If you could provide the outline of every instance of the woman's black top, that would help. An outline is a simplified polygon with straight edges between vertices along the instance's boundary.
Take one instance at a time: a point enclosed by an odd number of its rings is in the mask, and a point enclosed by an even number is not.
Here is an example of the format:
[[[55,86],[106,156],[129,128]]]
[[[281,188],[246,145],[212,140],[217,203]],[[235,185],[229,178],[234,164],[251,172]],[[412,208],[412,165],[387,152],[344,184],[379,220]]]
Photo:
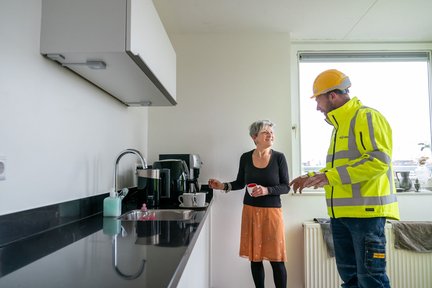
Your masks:
[[[243,203],[247,205],[259,207],[281,207],[280,195],[288,193],[290,189],[289,184],[288,168],[286,159],[283,153],[272,150],[268,165],[264,168],[258,168],[253,165],[252,154],[254,150],[245,153],[241,156],[237,178],[235,181],[231,182],[232,190],[239,190],[245,188],[245,194]],[[258,197],[251,197],[244,186],[250,183],[255,183],[268,188],[269,195]]]

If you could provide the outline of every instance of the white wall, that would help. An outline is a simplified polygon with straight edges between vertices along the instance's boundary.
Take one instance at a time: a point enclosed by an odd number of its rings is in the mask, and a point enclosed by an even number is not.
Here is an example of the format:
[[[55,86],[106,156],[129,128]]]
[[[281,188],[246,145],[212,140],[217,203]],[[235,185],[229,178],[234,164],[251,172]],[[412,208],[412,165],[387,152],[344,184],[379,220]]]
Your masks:
[[[165,153],[198,153],[204,162],[200,177],[205,183],[209,177],[234,178],[240,154],[255,147],[248,134],[248,126],[254,121],[260,119],[269,119],[276,123],[275,131],[276,137],[275,149],[287,153],[290,148],[290,136],[289,85],[289,34],[275,34],[273,35],[190,35],[174,36],[173,42],[177,55],[177,95],[178,105],[174,107],[154,107],[149,110],[149,157],[151,161],[157,160],[158,154]]]
[[[243,152],[255,147],[248,136],[248,125],[256,119],[269,118],[276,123],[276,139],[274,148],[285,153],[291,170],[296,156],[292,151],[291,119],[293,115],[291,103],[295,84],[295,75],[289,75],[296,63],[292,58],[291,44],[287,34],[261,35],[176,35],[171,38],[176,49],[178,62],[178,105],[174,107],[153,108],[149,110],[149,156],[151,161],[156,161],[159,153],[198,153],[204,162],[199,181],[204,184],[211,176],[226,181],[233,180],[237,173],[239,157]],[[244,287],[253,287],[248,260],[238,257],[242,192],[234,192],[227,194],[215,191],[215,204],[212,208],[212,246],[211,277],[212,287],[219,288]],[[285,223],[286,227],[288,287],[303,287],[303,232],[302,223],[317,217],[327,217],[324,194],[311,193],[300,196],[291,194],[282,197]],[[415,194],[399,196],[402,220],[432,220],[432,196]],[[273,287],[271,268],[266,263],[266,287]]]
[[[254,121],[260,119],[269,119],[276,123],[275,132],[277,137],[273,148],[288,154],[290,147],[289,70],[290,43],[288,34],[266,35],[177,35],[172,39],[177,53],[178,80],[177,97],[179,104],[175,107],[149,109],[149,148],[151,160],[156,161],[159,153],[199,153],[204,164],[200,175],[200,183],[205,183],[212,176],[226,181],[235,179],[240,155],[244,152],[254,148],[254,144],[248,135],[248,126]],[[238,257],[239,230],[242,201],[242,193],[234,192],[225,196],[216,192],[212,218],[212,283],[214,287],[253,287],[249,266],[249,261]],[[272,274],[267,272],[267,282],[272,283]]]
[[[41,0],[7,0],[0,3],[0,156],[6,156],[6,181],[0,181],[0,215],[108,192],[113,182],[113,170],[115,158],[120,151],[126,148],[137,148],[146,156],[147,152],[147,108],[128,108],[113,98],[71,72],[44,58],[39,54],[41,9]],[[133,185],[133,176],[129,167],[135,162],[134,156],[127,156],[120,164],[121,175],[119,185],[129,186]]]

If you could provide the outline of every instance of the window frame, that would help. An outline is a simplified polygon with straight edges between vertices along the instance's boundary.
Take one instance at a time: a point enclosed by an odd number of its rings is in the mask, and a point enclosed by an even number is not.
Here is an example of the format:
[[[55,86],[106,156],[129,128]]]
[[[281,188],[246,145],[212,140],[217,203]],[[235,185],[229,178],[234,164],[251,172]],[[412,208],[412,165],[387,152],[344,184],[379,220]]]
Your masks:
[[[300,106],[299,67],[300,63],[298,54],[309,55],[313,57],[322,57],[329,53],[343,55],[350,54],[354,54],[359,57],[369,57],[372,61],[376,56],[380,59],[386,55],[396,55],[398,59],[402,59],[403,55],[426,55],[429,59],[428,72],[429,94],[429,103],[430,111],[432,111],[432,65],[432,44],[428,43],[339,43],[298,42],[292,43],[291,58],[291,101],[291,126],[292,132],[290,152],[291,179],[299,176],[301,172],[301,158],[300,131],[301,127],[300,118]],[[429,119],[432,130],[432,112]],[[323,189],[313,190],[322,193]]]

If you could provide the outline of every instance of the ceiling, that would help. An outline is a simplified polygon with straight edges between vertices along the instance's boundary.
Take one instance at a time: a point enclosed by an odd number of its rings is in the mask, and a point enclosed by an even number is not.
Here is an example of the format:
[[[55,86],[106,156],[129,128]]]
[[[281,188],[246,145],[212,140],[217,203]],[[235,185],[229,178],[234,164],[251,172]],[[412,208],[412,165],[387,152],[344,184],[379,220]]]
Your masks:
[[[168,34],[199,33],[290,33],[292,40],[346,41],[413,42],[432,42],[432,0],[426,0],[154,0],[155,5],[165,26]]]

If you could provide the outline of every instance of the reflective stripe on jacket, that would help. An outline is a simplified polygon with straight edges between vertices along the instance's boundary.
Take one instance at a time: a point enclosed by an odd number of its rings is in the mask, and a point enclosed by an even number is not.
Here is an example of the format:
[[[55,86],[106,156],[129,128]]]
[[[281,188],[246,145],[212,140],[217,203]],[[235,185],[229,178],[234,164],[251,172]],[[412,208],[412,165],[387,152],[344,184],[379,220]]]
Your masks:
[[[366,107],[355,97],[342,106],[328,113],[328,120],[334,127],[326,161],[326,167],[320,171],[325,173],[330,185],[324,186],[329,216],[333,218],[348,217],[358,218],[383,217],[394,219],[399,219],[399,211],[391,159],[392,153],[392,130],[384,116],[379,112],[371,108]]]

